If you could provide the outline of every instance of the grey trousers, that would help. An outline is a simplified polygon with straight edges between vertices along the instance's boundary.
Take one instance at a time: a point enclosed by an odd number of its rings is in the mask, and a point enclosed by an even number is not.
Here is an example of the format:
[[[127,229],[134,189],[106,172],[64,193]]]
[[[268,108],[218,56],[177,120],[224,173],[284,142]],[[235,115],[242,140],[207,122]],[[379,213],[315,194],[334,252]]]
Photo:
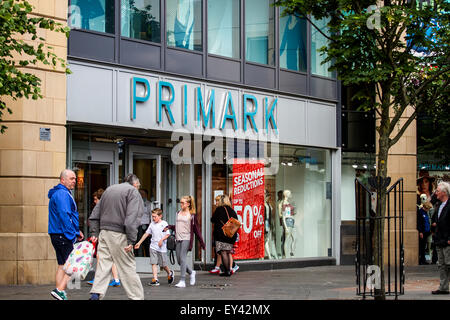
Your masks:
[[[187,255],[190,243],[190,241],[188,240],[184,240],[180,241],[176,241],[176,251],[177,261],[180,266],[180,280],[185,281],[186,273],[190,275],[192,271],[187,264]]]
[[[141,281],[136,271],[136,263],[133,251],[126,253],[124,248],[128,246],[126,235],[121,233],[105,230],[101,230],[98,240],[97,253],[98,262],[94,280],[93,286],[90,292],[100,294],[100,298],[103,299],[109,286],[111,274],[111,270],[113,263],[116,265],[122,285],[129,299],[134,300],[144,300],[144,293]]]
[[[437,247],[438,263],[438,268],[440,276],[440,285],[439,290],[445,291],[449,291],[450,268],[450,246],[445,246],[447,247]]]

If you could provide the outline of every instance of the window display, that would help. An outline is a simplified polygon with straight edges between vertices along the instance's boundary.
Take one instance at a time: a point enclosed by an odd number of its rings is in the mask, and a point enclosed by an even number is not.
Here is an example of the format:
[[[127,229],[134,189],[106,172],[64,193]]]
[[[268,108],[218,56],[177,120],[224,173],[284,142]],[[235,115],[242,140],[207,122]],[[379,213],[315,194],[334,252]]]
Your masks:
[[[250,179],[253,175],[256,164],[248,165],[245,173],[234,165],[227,165],[227,189],[232,199],[232,204],[243,224],[236,250],[239,254],[239,246],[249,246],[244,242],[249,241],[253,243],[252,248],[261,248],[263,253],[252,256],[238,254],[233,257],[237,260],[242,259],[274,259],[316,257],[325,257],[330,255],[331,247],[331,212],[332,208],[331,173],[331,156],[329,150],[296,147],[280,145],[279,158],[280,163],[278,171],[274,173],[265,168],[262,183]],[[248,181],[252,188],[244,184],[236,184],[237,176],[242,181]],[[241,190],[251,190],[252,194],[242,196]],[[256,200],[259,196],[263,197],[262,201]],[[258,194],[253,193],[256,189]],[[250,218],[253,213],[253,219]]]

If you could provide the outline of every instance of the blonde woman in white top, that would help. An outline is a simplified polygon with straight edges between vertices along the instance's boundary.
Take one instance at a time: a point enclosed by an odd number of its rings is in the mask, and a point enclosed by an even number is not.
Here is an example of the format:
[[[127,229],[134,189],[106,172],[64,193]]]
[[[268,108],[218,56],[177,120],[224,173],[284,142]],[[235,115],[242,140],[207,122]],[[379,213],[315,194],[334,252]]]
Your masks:
[[[187,272],[190,276],[190,284],[195,286],[195,271],[190,269],[187,263],[186,259],[188,251],[191,251],[193,246],[194,234],[200,242],[202,248],[205,249],[205,245],[198,225],[195,208],[195,202],[193,196],[183,196],[180,201],[181,210],[177,212],[176,223],[175,225],[169,225],[168,228],[175,231],[176,243],[176,251],[177,261],[180,266],[180,281],[174,286],[182,288],[186,286],[185,281],[185,276]]]

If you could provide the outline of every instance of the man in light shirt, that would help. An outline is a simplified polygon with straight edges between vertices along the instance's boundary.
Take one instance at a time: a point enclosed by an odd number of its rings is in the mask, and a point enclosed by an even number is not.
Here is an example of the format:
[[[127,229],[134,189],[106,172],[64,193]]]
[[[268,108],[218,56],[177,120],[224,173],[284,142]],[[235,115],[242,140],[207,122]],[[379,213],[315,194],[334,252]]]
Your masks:
[[[448,200],[450,196],[450,184],[445,182],[439,183],[435,192],[436,196],[439,201],[435,207],[435,214],[433,217],[433,221],[432,225],[435,229],[435,240],[438,256],[438,261],[440,276],[440,285],[438,290],[432,291],[432,294],[449,294],[450,263],[450,205]]]

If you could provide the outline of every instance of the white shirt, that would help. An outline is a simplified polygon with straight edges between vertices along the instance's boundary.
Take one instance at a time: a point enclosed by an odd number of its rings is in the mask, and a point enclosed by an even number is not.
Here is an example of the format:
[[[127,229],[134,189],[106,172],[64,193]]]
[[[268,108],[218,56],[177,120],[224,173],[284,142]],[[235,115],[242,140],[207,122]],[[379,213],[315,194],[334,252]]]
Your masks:
[[[163,244],[160,248],[158,244],[163,237],[170,234],[170,231],[168,230],[165,232],[162,230],[168,226],[167,222],[163,220],[159,221],[161,222],[156,223],[152,221],[147,230],[146,233],[152,235],[150,246],[150,249],[152,249],[159,252],[167,252],[167,240],[163,240]]]
[[[439,220],[442,211],[446,204],[448,200],[446,201],[441,203],[441,204],[438,211],[438,218]]]
[[[146,225],[150,224],[151,214],[152,209],[152,204],[148,199],[144,200],[144,212],[141,219],[141,225]]]

